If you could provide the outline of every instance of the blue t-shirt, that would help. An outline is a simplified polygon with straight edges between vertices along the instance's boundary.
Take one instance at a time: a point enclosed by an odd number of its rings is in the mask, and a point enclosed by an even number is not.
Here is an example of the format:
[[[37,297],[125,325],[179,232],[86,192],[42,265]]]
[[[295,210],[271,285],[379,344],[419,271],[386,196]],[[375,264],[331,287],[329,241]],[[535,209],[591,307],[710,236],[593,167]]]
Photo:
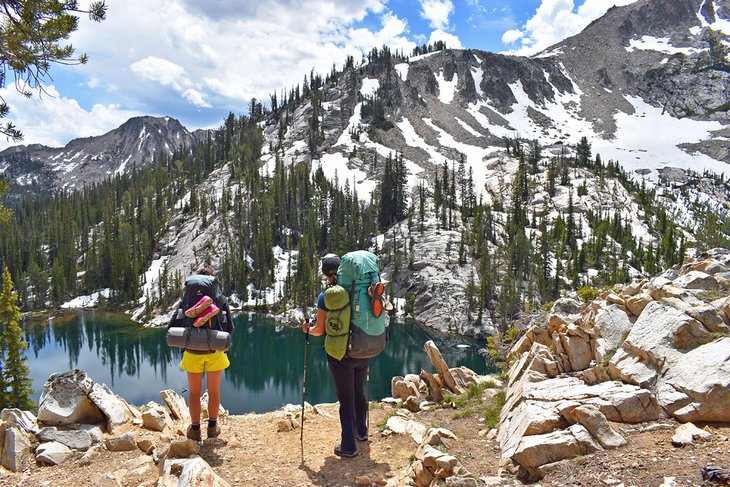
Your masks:
[[[324,292],[321,292],[318,298],[318,300],[317,307],[325,311],[329,311],[328,310],[325,305],[324,298]]]

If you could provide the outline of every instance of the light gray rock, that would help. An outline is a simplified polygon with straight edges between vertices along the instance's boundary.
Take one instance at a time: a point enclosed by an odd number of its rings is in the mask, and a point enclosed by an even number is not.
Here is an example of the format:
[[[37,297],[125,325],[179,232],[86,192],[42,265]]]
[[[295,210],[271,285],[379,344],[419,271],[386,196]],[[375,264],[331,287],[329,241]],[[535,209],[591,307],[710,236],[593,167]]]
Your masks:
[[[501,423],[498,431],[497,438],[504,456],[511,456],[519,447],[521,439],[526,436],[545,434],[568,426],[567,422],[558,410],[558,402],[548,402],[525,400],[517,405],[513,410],[509,411]]]
[[[131,451],[137,449],[136,441],[134,435],[131,433],[127,433],[120,436],[110,437],[105,440],[105,444],[106,448],[110,451]]]
[[[167,429],[172,429],[173,425],[169,415],[165,409],[160,405],[151,401],[143,408],[142,414],[143,426],[148,429],[155,431],[161,432]]]
[[[172,418],[178,420],[188,423],[190,422],[190,416],[189,409],[184,398],[171,388],[160,392],[160,395],[166,404]]]
[[[414,439],[415,443],[420,445],[423,441],[428,429],[423,423],[399,416],[391,416],[387,421],[386,428],[397,434],[409,434]]]
[[[88,396],[94,384],[90,377],[83,371],[76,369],[67,372],[52,374],[45,383],[39,402],[38,421],[53,425],[67,425],[81,423],[96,423],[104,421],[106,417],[99,408]]]
[[[36,461],[43,464],[50,465],[59,465],[73,458],[73,451],[68,446],[56,441],[50,441],[52,442],[43,443],[36,448],[35,455]]]
[[[551,344],[551,339],[546,329],[536,325],[534,325],[527,330],[512,347],[510,351],[511,353],[520,354],[530,351],[534,343],[539,343],[548,346]]]
[[[420,406],[420,402],[421,402],[417,396],[410,396],[402,403],[403,407],[412,412],[418,412],[421,410]]]
[[[685,446],[693,443],[695,438],[703,439],[710,438],[712,434],[696,427],[693,423],[689,422],[681,425],[676,428],[675,433],[672,437],[671,441],[674,446]]]
[[[39,428],[37,423],[37,419],[33,413],[15,408],[5,408],[0,413],[0,420],[15,426],[28,433],[34,434],[38,432]]]
[[[695,349],[683,355],[671,367],[667,367],[660,381],[660,386],[657,390],[657,398],[664,408],[674,416],[683,422],[712,421],[730,422],[730,350],[730,337],[725,337]]]
[[[39,440],[43,442],[58,442],[74,450],[85,451],[91,447],[92,443],[92,439],[88,431],[82,430],[66,430],[60,431],[55,427],[46,427],[39,431],[36,435]]]
[[[632,320],[623,308],[615,304],[611,304],[598,310],[595,320],[594,330],[596,338],[602,338],[606,340],[608,349],[616,350],[627,336],[636,320]]]
[[[564,333],[560,333],[561,345],[567,356],[570,366],[570,370],[575,371],[580,371],[589,367],[593,358],[590,342],[591,338],[587,332],[573,324],[570,324]]]
[[[627,441],[618,433],[611,428],[605,416],[594,405],[586,405],[575,408],[572,412],[576,422],[584,426],[590,433],[595,440],[604,448],[615,448],[626,445]]]
[[[479,375],[467,367],[461,366],[449,369],[456,383],[458,388],[465,391],[469,389],[472,385],[476,385],[480,382]]]
[[[654,364],[681,354],[680,350],[688,350],[710,341],[710,332],[699,322],[673,307],[656,302],[648,304],[632,328],[622,346],[629,353],[640,357],[647,362]]]
[[[15,472],[23,468],[32,457],[31,446],[32,441],[29,435],[15,426],[11,426],[5,430],[2,454],[2,465],[7,469]]]
[[[101,473],[97,473],[91,477],[92,484],[96,487],[122,487],[124,477],[128,471],[124,470],[122,471],[109,472]]]
[[[726,324],[723,316],[725,313],[723,310],[719,309],[712,305],[707,304],[691,307],[685,312],[693,318],[699,321],[711,332],[717,332],[727,334],[730,332],[730,327]]]
[[[659,366],[643,361],[641,357],[631,355],[623,350],[618,350],[611,360],[609,367],[609,373],[626,383],[636,385],[645,389],[652,389],[656,383],[659,374],[658,370]]]
[[[430,445],[439,445],[444,444],[444,439],[449,440],[458,440],[457,436],[449,430],[444,428],[430,428],[426,433],[423,442]]]
[[[674,286],[687,289],[700,290],[715,290],[719,288],[717,280],[712,276],[704,272],[698,271],[691,271],[679,277],[672,282]]]
[[[424,345],[424,349],[429,357],[434,367],[438,373],[446,387],[453,392],[459,394],[465,391],[459,389],[441,353],[438,348],[432,340],[428,340]]]
[[[555,462],[564,459],[595,452],[602,449],[592,438],[590,434],[583,426],[574,425],[567,429],[540,435],[524,436],[511,459],[517,464],[529,470],[534,469],[542,465]]]
[[[95,383],[88,395],[89,399],[100,409],[107,419],[108,432],[114,432],[120,426],[126,423],[132,418],[127,403],[123,399],[112,392],[106,384],[101,384]]]
[[[574,323],[580,316],[581,303],[575,299],[569,298],[561,298],[556,300],[547,317],[547,331],[549,334],[562,329],[568,325]]]
[[[131,459],[124,463],[124,469],[128,470],[130,475],[140,476],[145,474],[149,470],[153,469],[155,465],[154,461],[151,456],[147,455],[143,455]]]
[[[217,487],[230,487],[229,483],[216,474],[214,470],[200,457],[189,459],[174,459],[166,460],[162,469],[162,474],[157,485],[168,486],[191,487],[196,486]]]
[[[527,356],[531,357],[531,361],[527,364],[527,369],[546,375],[548,377],[554,377],[565,371],[563,363],[558,361],[549,347],[536,342]]]
[[[453,476],[445,479],[446,486],[453,487],[481,487],[482,484],[474,477]]]
[[[73,428],[86,431],[89,435],[93,444],[101,443],[103,439],[103,432],[101,427],[97,425],[83,424],[77,425],[72,425]]]

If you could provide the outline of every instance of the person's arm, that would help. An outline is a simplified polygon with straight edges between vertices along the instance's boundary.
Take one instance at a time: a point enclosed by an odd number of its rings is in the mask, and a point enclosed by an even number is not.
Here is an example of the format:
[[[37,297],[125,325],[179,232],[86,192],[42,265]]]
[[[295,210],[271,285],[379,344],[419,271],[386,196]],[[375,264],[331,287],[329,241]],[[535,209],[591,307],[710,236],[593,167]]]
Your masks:
[[[318,300],[318,304],[316,320],[311,328],[309,328],[309,334],[313,336],[322,336],[325,332],[325,328],[327,315],[327,311],[328,311],[324,305],[324,293],[322,292],[319,296]],[[303,332],[307,333],[308,322],[303,323]]]

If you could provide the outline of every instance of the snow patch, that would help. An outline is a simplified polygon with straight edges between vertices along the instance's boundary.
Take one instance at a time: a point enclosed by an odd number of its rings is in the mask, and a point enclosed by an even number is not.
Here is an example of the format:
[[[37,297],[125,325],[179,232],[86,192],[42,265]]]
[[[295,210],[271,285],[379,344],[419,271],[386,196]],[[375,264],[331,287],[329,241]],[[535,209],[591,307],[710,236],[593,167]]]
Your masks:
[[[436,73],[436,79],[438,83],[439,87],[439,93],[438,97],[441,102],[445,104],[449,104],[453,100],[455,93],[458,80],[458,77],[456,73],[454,73],[451,81],[447,81],[443,75],[442,71]]]
[[[377,185],[377,181],[367,179],[368,176],[366,172],[356,169],[350,168],[348,159],[341,153],[327,153],[322,156],[320,160],[312,160],[312,173],[313,175],[320,166],[330,182],[337,182],[339,188],[343,189],[346,181],[349,181],[351,190],[357,188],[358,196],[361,200],[368,202]]]
[[[152,261],[149,268],[145,273],[144,278],[144,284],[142,288],[142,297],[138,300],[139,304],[144,304],[148,296],[152,302],[159,298],[158,286],[165,263],[169,258],[169,256],[164,256]]]
[[[471,72],[473,79],[475,87],[476,92],[479,98],[483,97],[484,93],[480,87],[483,76],[483,70],[481,66],[481,61],[475,54],[475,58],[479,64],[478,66],[471,67]]]
[[[690,55],[708,50],[706,49],[699,49],[688,47],[684,48],[676,47],[670,44],[669,38],[659,38],[645,35],[638,39],[630,39],[629,46],[625,48],[627,52],[632,52],[635,50],[652,50],[671,55],[678,54]]]
[[[361,86],[360,92],[363,97],[367,97],[374,96],[379,88],[379,80],[375,79],[365,78],[362,83],[362,88]]]
[[[82,308],[93,307],[98,304],[100,297],[107,299],[111,296],[112,290],[107,288],[89,295],[79,296],[61,305],[61,308],[67,309]]]
[[[127,164],[132,157],[132,155],[129,155],[123,162],[114,172],[115,175],[123,175]]]
[[[287,277],[291,266],[291,273],[294,274],[295,264],[292,262],[295,261],[299,251],[285,251],[279,246],[272,247],[272,252],[276,261],[274,273],[274,284],[269,288],[262,290],[258,290],[251,284],[248,285],[248,300],[241,304],[251,307],[264,304],[269,305],[279,302],[283,297]]]
[[[593,139],[592,145],[594,154],[599,152],[604,160],[612,159],[620,162],[627,172],[642,168],[656,169],[669,166],[700,171],[706,168],[718,174],[728,171],[728,163],[715,160],[703,154],[697,153],[690,154],[679,148],[679,144],[696,142],[711,138],[711,132],[722,129],[722,123],[715,121],[699,121],[688,119],[677,119],[663,112],[662,108],[649,105],[640,98],[628,96],[626,98],[634,107],[635,113],[631,115],[620,112],[615,115],[617,127],[615,140]],[[654,130],[651,137],[646,137],[646,127],[661,127],[661,130]]]
[[[400,63],[396,65],[395,66],[396,71],[401,79],[401,80],[406,81],[408,76],[409,63]]]

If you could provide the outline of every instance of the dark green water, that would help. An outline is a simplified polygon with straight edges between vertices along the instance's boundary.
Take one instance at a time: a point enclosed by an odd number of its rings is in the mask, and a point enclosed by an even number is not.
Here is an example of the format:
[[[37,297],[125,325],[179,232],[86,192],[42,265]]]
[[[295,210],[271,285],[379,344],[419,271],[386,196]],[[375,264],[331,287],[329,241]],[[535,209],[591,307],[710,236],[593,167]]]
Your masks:
[[[124,316],[92,311],[86,311],[58,320],[40,323],[24,323],[24,330],[29,346],[27,356],[37,400],[49,375],[74,368],[84,369],[95,382],[106,383],[115,392],[131,403],[140,405],[152,400],[160,403],[159,391],[170,388],[182,393],[187,387],[186,374],[178,368],[182,351],[168,348],[164,343],[165,330],[145,328],[131,322]],[[234,414],[272,411],[287,403],[300,404],[305,339],[300,329],[276,324],[273,320],[259,315],[242,314],[235,317],[236,331],[233,338],[233,347],[228,353],[232,365],[225,371],[222,386],[222,404]],[[379,399],[390,395],[390,381],[393,376],[418,372],[422,369],[433,372],[431,364],[423,349],[423,344],[430,339],[434,340],[451,367],[464,365],[481,374],[488,372],[484,359],[476,352],[484,344],[466,339],[450,339],[418,325],[393,323],[390,341],[384,353],[372,360],[368,394],[371,399]],[[326,363],[322,337],[311,337],[309,346],[307,372],[307,401],[311,403],[332,402],[336,400]]]

